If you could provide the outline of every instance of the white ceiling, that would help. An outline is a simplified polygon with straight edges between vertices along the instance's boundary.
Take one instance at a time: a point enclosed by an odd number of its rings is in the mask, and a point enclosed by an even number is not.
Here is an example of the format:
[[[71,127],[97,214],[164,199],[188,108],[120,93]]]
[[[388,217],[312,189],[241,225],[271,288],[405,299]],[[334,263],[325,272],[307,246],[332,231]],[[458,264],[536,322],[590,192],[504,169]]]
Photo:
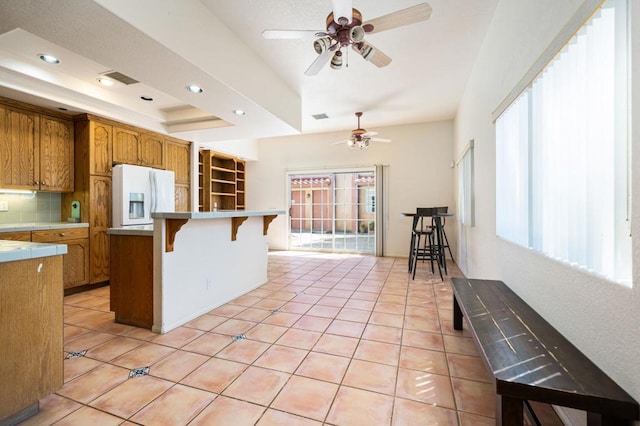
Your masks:
[[[387,67],[378,68],[352,52],[348,56],[349,67],[334,71],[327,66],[316,76],[305,76],[304,72],[317,56],[312,45],[314,37],[300,40],[266,40],[260,35],[263,29],[300,29],[323,30],[331,5],[330,0],[134,0],[1,0],[0,5],[0,95],[52,108],[65,107],[70,113],[89,112],[164,133],[168,123],[186,116],[202,129],[172,133],[178,137],[202,143],[206,142],[352,129],[356,127],[355,111],[363,111],[362,126],[372,130],[376,127],[453,118],[467,79],[498,0],[428,0],[433,10],[428,21],[365,36],[365,40],[391,57],[393,61]],[[359,9],[365,21],[418,4],[422,0],[353,0],[353,7]],[[141,82],[127,86],[121,83],[107,89],[97,83],[97,76],[113,69]],[[52,53],[61,59],[61,64],[51,65],[38,60],[39,53]],[[199,84],[205,92],[198,95],[185,91],[187,84]],[[315,120],[311,114],[327,113],[329,119]],[[231,111],[240,108],[248,113],[237,117]],[[139,96],[153,97],[153,102],[142,101]]]

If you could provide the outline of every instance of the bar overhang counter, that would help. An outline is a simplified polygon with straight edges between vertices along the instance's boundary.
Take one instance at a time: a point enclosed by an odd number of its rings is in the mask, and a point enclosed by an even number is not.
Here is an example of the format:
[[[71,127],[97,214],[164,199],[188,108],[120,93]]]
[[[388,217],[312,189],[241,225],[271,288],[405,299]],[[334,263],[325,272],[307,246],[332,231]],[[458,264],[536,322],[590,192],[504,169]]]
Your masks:
[[[284,215],[285,210],[251,211],[232,210],[211,212],[154,213],[153,238],[153,332],[165,333],[198,317],[266,283],[267,279],[267,260],[268,248],[267,231],[270,223],[279,215]]]

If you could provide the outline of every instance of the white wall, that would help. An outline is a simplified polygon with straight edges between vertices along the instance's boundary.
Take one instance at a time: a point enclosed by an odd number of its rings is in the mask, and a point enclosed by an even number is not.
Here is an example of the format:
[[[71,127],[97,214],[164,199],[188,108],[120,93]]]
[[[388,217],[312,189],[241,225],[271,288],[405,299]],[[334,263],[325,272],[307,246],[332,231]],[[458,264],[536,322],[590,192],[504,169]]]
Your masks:
[[[455,153],[460,152],[469,139],[475,138],[476,228],[468,229],[466,240],[468,256],[466,273],[468,277],[503,280],[574,344],[633,396],[636,400],[640,400],[640,284],[640,244],[634,240],[634,288],[630,289],[584,273],[496,237],[495,214],[495,133],[490,114],[501,102],[580,6],[582,0],[501,0],[467,85],[455,122]],[[633,206],[640,202],[640,172],[634,175]],[[640,209],[634,209],[632,235],[640,235]],[[633,167],[636,171],[640,162],[637,135],[633,140]],[[634,28],[633,57],[640,58],[638,30]],[[640,105],[639,89],[633,88],[633,104]],[[638,122],[640,108],[635,107],[631,122]],[[631,80],[640,81],[640,70],[634,69]],[[640,14],[636,9],[632,21],[640,22]]]
[[[387,203],[388,207],[387,229],[384,250],[385,256],[408,256],[408,251],[411,219],[402,216],[401,212],[414,212],[417,207],[448,205],[454,211],[453,170],[450,166],[453,150],[453,121],[434,122],[391,127],[376,128],[374,124],[367,126],[378,131],[381,137],[393,139],[390,144],[374,143],[366,150],[350,149],[345,144],[332,145],[333,142],[345,139],[348,135],[348,131],[264,139],[258,141],[259,161],[247,163],[247,210],[281,209],[288,210],[286,188],[286,173],[293,170],[372,166],[376,164],[388,164],[389,187]],[[268,237],[271,249],[286,249],[288,218],[280,216],[270,225]],[[454,229],[447,224],[447,235],[453,236]]]

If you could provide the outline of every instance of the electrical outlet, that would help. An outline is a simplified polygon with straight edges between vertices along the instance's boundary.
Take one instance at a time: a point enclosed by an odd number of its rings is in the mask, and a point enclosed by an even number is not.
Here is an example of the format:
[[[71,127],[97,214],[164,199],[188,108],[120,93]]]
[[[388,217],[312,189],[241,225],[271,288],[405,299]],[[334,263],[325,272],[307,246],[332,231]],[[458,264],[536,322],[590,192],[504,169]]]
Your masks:
[[[8,201],[0,201],[0,211],[8,211]]]
[[[208,291],[212,289],[212,280],[209,278],[207,278],[206,281],[206,288]]]

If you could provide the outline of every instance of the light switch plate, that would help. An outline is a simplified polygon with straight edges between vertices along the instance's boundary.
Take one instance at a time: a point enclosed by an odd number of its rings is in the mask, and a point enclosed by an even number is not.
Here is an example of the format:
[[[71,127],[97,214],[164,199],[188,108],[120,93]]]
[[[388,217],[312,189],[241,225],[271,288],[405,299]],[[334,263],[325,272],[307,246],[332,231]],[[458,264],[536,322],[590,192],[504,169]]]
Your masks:
[[[8,201],[0,201],[0,211],[8,211]]]

